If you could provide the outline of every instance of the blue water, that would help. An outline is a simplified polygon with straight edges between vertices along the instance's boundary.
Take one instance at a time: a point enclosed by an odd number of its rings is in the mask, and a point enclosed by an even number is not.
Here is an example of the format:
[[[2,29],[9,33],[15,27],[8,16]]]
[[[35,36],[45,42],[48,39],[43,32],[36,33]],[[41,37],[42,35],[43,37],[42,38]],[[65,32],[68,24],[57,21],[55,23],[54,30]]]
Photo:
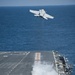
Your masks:
[[[47,50],[45,51],[54,50],[59,51],[60,53],[66,56],[70,60],[72,64],[75,64],[75,34],[75,6],[43,6],[41,7],[0,7],[0,51],[16,51],[14,50],[18,51],[22,50],[26,51],[41,50],[39,51]],[[53,15],[55,18],[53,20],[49,19],[50,20],[45,20],[42,18],[38,17],[34,17],[29,11],[29,9],[33,9],[38,10],[42,8],[44,8],[47,12],[49,14]],[[75,66],[74,69],[72,70],[74,70],[72,75],[75,75]]]

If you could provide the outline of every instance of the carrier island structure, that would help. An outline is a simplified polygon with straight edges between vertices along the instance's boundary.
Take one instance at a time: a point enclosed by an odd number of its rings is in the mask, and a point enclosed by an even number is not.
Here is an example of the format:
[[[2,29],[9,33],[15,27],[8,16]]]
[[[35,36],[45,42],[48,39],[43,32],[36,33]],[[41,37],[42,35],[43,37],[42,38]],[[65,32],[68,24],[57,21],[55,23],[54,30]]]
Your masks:
[[[10,51],[4,52],[0,51],[0,75],[71,75],[72,68],[70,64],[69,64],[67,59],[58,52],[56,51]]]

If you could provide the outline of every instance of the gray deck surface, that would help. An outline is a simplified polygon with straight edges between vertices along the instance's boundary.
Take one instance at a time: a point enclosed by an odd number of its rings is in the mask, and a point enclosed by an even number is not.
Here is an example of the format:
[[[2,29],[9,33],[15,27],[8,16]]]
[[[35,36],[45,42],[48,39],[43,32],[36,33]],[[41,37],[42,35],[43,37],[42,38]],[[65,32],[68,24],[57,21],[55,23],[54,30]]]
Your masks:
[[[0,75],[32,75],[31,70],[32,72],[32,67],[34,63],[35,59],[35,53],[38,53],[36,52],[0,52]],[[52,52],[40,52],[41,54],[41,62],[49,62],[47,63],[51,62],[49,63],[53,62],[52,63],[54,62],[54,58]]]

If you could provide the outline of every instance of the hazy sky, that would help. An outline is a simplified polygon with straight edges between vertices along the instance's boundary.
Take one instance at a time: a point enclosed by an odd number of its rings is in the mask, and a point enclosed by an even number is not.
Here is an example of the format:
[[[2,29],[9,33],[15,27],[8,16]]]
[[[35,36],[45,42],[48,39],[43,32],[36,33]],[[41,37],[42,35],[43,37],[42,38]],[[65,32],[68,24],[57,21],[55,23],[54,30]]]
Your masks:
[[[75,5],[75,0],[0,0],[0,6],[32,6],[35,5],[33,6],[42,5]]]

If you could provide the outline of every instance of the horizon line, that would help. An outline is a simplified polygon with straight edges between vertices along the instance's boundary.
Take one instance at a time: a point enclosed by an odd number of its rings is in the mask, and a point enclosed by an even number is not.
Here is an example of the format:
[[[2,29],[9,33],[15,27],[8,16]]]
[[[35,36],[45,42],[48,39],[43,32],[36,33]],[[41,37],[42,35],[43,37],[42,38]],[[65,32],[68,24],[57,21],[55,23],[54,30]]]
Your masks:
[[[68,5],[65,4],[63,5],[24,5],[26,6],[22,5],[24,6],[20,5],[14,5],[8,6],[10,5],[5,6],[1,5],[0,7],[29,7],[40,6],[74,6],[75,4],[66,4]]]

